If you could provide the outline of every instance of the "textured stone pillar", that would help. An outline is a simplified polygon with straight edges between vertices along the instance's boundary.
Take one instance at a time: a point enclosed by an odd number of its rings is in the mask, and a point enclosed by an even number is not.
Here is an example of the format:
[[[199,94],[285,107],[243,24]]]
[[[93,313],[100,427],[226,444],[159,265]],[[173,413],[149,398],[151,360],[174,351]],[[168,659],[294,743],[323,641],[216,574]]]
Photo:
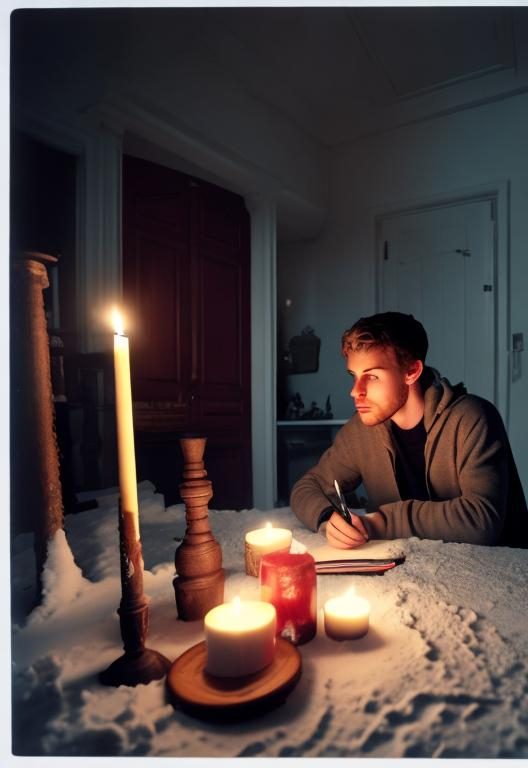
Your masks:
[[[15,531],[19,527],[33,529],[37,567],[38,591],[40,595],[42,569],[46,559],[48,541],[63,524],[63,509],[51,379],[49,343],[44,306],[43,291],[49,284],[45,264],[57,262],[56,257],[32,252],[23,252],[15,257],[13,267],[12,299],[13,303],[12,320],[13,324],[11,357],[14,362],[12,382],[13,447],[14,475],[17,480],[13,516],[21,515],[21,526],[14,525]]]

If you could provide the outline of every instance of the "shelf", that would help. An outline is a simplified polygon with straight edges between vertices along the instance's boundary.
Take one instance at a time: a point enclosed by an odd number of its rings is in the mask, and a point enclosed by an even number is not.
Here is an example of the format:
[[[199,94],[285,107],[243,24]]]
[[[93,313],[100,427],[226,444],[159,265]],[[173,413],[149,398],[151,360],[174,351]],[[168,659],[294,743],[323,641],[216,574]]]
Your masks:
[[[327,420],[323,419],[317,420],[305,420],[299,419],[297,420],[277,421],[276,424],[279,427],[287,427],[310,426],[310,427],[317,426],[339,426],[344,425],[347,421],[346,419],[340,420]]]

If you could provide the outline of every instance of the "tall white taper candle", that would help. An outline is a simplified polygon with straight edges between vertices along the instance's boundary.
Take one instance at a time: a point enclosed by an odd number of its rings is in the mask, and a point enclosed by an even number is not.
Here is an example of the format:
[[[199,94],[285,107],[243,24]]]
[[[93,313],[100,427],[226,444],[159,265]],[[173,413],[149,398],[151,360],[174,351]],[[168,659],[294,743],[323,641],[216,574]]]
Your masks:
[[[139,538],[138,501],[135,456],[129,352],[129,341],[123,330],[123,322],[120,314],[115,309],[113,315],[115,332],[114,339],[114,358],[117,436],[120,493],[122,510],[132,516],[137,541]]]

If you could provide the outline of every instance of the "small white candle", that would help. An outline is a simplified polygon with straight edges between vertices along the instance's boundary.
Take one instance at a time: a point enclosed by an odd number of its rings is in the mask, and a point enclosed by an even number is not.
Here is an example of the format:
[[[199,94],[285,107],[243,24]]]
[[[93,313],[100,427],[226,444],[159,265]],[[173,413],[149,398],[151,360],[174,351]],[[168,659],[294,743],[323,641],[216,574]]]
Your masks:
[[[370,605],[367,600],[355,594],[353,589],[341,596],[329,599],[324,606],[324,621],[325,631],[328,636],[336,640],[356,639],[365,635],[369,628]]]
[[[133,419],[128,337],[124,335],[122,318],[118,311],[114,309],[113,318],[115,332],[114,339],[114,361],[115,383],[116,418],[120,499],[123,513],[131,515],[133,521],[136,541],[140,538],[139,529],[138,508]]]
[[[290,530],[281,528],[273,528],[271,522],[268,522],[264,528],[254,530],[247,533],[245,537],[245,556],[246,574],[258,577],[259,573],[260,561],[263,555],[278,551],[289,551],[292,543],[292,533]]]
[[[204,618],[204,624],[207,659],[205,668],[208,673],[222,677],[236,677],[251,674],[265,668],[273,661],[276,645],[276,612],[274,606],[269,603],[258,601],[241,600],[236,596],[231,603],[225,603],[210,610]]]

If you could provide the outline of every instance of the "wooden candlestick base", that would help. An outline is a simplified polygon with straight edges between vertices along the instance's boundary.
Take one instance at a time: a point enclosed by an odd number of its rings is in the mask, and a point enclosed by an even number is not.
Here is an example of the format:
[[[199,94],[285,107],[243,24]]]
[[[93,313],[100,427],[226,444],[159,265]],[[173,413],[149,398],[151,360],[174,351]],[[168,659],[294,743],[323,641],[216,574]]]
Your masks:
[[[191,715],[215,723],[234,723],[265,714],[274,707],[282,703],[300,679],[302,668],[302,658],[296,647],[282,638],[277,638],[276,652],[270,665],[252,674],[234,678],[225,678],[209,675],[205,670],[207,655],[205,642],[201,642],[184,652],[173,664],[168,674],[166,684],[171,703]]]
[[[224,588],[224,570],[208,576],[193,578],[188,578],[177,576],[173,581],[175,592],[177,610],[179,618],[190,621],[203,618],[207,612],[223,602]]]
[[[134,686],[140,683],[146,684],[154,680],[164,677],[171,665],[170,661],[158,652],[145,647],[145,640],[148,632],[149,618],[149,610],[148,601],[143,591],[143,563],[141,541],[136,538],[136,531],[133,515],[123,510],[120,501],[119,510],[120,557],[122,594],[120,606],[118,610],[121,633],[125,653],[119,657],[105,670],[99,674],[99,681],[105,685],[117,686],[121,685]]]
[[[185,504],[187,526],[185,536],[175,555],[175,563],[177,575],[173,582],[178,618],[188,621],[202,619],[211,608],[223,603],[224,585],[224,572],[222,568],[222,555],[220,546],[211,533],[208,517],[208,503],[212,495],[212,483],[206,479],[207,473],[204,468],[203,455],[207,438],[197,437],[193,438],[182,438],[180,442],[184,456],[184,482],[180,487],[180,494]]]

